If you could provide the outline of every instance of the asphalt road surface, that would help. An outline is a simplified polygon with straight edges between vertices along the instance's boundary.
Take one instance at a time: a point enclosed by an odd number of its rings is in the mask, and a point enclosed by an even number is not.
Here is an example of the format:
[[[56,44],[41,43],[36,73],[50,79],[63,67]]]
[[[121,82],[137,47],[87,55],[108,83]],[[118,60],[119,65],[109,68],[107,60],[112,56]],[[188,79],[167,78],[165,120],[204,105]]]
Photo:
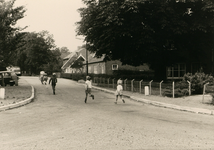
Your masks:
[[[87,150],[99,150],[146,149],[214,149],[214,117],[208,115],[196,114],[152,106],[126,99],[125,105],[119,98],[118,104],[114,104],[115,96],[111,94],[100,91],[92,90],[95,97],[93,101],[90,97],[87,104],[84,103],[85,94],[83,85],[73,81],[59,78],[56,88],[56,95],[52,95],[52,90],[50,85],[42,85],[37,77],[20,77],[25,79],[30,84],[34,86],[35,90],[35,98],[33,102],[27,105],[0,113],[0,150],[7,150]]]

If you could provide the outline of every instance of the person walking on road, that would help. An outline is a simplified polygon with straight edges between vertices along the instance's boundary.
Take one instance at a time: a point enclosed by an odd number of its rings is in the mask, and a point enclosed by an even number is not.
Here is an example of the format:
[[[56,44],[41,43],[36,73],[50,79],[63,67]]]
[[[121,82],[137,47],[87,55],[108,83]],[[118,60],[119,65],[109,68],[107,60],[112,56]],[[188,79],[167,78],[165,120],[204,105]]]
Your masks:
[[[91,96],[94,101],[94,95],[91,94],[91,91],[92,85],[90,76],[86,76],[85,88],[85,92],[86,96],[85,99],[85,103],[87,103],[87,100],[88,94],[90,98]]]
[[[123,99],[123,95],[122,91],[123,93],[122,80],[119,79],[117,82],[117,88],[115,92],[116,97],[116,101],[115,104],[117,104],[118,96],[119,98],[119,95],[122,100],[124,104],[125,102],[125,100]]]
[[[54,96],[55,94],[55,88],[57,81],[56,74],[54,72],[51,78],[50,77],[49,83],[49,85],[51,81],[51,83]]]

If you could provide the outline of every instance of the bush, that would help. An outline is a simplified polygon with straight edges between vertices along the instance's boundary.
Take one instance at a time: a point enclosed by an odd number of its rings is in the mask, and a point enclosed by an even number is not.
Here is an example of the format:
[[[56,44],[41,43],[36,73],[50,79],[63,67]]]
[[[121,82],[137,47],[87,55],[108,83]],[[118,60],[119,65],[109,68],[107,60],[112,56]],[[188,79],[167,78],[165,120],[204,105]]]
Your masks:
[[[192,94],[203,94],[203,88],[204,84],[208,83],[208,82],[212,84],[213,82],[213,76],[206,74],[202,72],[197,72],[193,75],[190,73],[185,74],[183,78],[183,81],[189,81],[191,84],[191,90]]]
[[[154,72],[150,71],[141,71],[125,70],[114,70],[113,73],[112,77],[113,76],[115,78],[127,79],[132,80],[132,79],[139,80],[150,80],[154,79]]]
[[[189,92],[188,91],[187,89],[183,89],[181,90],[179,89],[175,89],[174,93],[174,97],[176,98],[180,97],[187,96]],[[172,91],[166,91],[162,94],[164,95],[162,96],[171,97],[173,96]]]
[[[186,96],[189,95],[188,87],[188,83],[185,81],[179,81],[181,82],[176,82],[175,85],[174,96],[175,98],[180,97]],[[172,97],[173,93],[172,94],[172,89],[168,89],[170,90],[164,92],[163,95],[163,96]]]

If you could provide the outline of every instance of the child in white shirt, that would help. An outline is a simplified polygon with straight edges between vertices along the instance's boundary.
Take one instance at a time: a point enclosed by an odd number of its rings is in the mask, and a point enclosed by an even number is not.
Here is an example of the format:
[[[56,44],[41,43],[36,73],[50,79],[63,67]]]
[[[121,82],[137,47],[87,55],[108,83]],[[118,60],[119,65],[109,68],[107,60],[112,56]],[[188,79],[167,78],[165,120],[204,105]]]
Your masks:
[[[115,104],[117,104],[118,97],[119,95],[122,100],[124,104],[125,102],[123,98],[123,94],[122,91],[123,93],[122,80],[119,79],[117,82],[118,86],[117,84],[117,90],[115,92],[116,97],[116,101]]]
[[[91,96],[93,100],[94,99],[94,95],[91,94],[92,82],[91,84],[90,78],[91,80],[90,76],[86,76],[85,89],[86,96],[85,99],[85,104],[87,101],[88,93],[90,98]]]

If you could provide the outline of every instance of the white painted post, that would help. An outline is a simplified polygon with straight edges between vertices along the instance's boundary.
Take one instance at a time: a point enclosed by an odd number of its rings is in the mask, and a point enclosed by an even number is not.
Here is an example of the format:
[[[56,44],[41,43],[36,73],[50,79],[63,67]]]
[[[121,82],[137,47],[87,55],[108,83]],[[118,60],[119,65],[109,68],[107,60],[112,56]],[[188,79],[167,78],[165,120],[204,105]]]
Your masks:
[[[109,82],[110,78],[107,79],[108,85],[108,89],[109,87]]]
[[[134,78],[131,82],[131,91],[133,92],[134,85],[133,84],[133,83],[135,79]]]
[[[173,95],[172,95],[174,99],[174,80],[172,84]]]
[[[163,81],[163,79],[160,83],[160,96],[162,96],[161,91],[162,91],[161,86],[161,85]]]
[[[191,81],[190,83],[187,79],[187,81],[189,85],[189,97],[191,94]]]
[[[209,83],[204,84],[203,92],[203,96],[202,103],[204,103],[204,97],[206,86],[206,85],[210,83],[208,82]]]
[[[5,88],[0,88],[0,99],[5,99]]]
[[[147,86],[146,85],[144,89],[145,91],[144,90],[145,96],[149,95],[149,87]]]
[[[149,94],[151,95],[151,84],[153,81],[152,79],[149,83],[150,89],[149,88],[150,92]]]
[[[142,92],[141,88],[142,84],[141,86],[143,80],[142,79],[139,83],[139,92],[141,93]]]

